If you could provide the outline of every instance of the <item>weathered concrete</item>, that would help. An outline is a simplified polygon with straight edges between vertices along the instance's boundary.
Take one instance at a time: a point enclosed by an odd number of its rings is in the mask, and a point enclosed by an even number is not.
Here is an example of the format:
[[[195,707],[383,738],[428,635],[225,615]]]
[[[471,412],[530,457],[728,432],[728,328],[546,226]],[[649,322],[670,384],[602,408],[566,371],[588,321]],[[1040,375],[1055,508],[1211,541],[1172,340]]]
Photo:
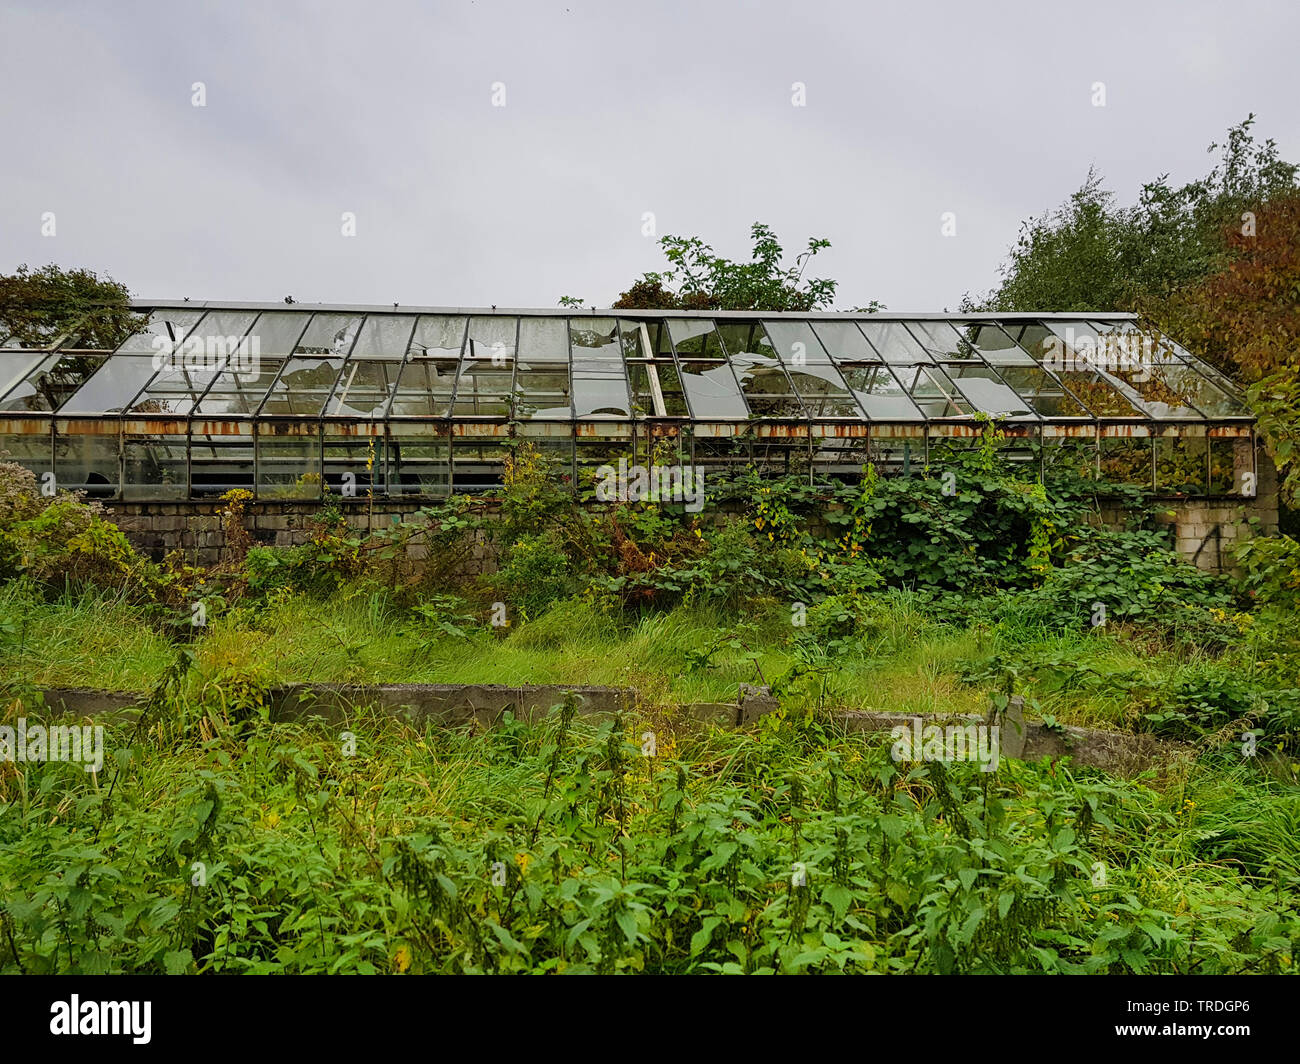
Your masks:
[[[574,685],[364,685],[312,684],[270,689],[267,696],[273,722],[323,720],[333,724],[345,724],[359,710],[371,707],[416,724],[497,726],[507,711],[524,722],[538,722],[574,695],[579,715],[610,715],[616,712],[635,713],[640,701],[633,689]],[[1123,776],[1138,774],[1162,759],[1190,749],[1183,744],[1161,741],[1148,734],[1120,733],[1069,726],[1052,728],[1023,718],[1023,700],[1016,696],[1002,715],[907,714],[850,710],[834,714],[839,726],[849,732],[888,731],[895,727],[942,725],[1000,724],[1000,756],[1028,760],[1068,757],[1077,765],[1095,767]],[[768,688],[741,684],[740,703],[694,703],[682,707],[682,715],[690,721],[722,727],[745,726],[780,707]],[[143,695],[82,689],[48,689],[44,693],[46,707],[52,715],[120,717],[142,705]]]
[[[474,722],[487,728],[496,725],[508,710],[518,719],[530,722],[540,720],[572,694],[577,700],[577,713],[585,715],[631,711],[637,703],[634,690],[593,686],[538,685],[534,686],[478,685],[390,685],[358,686],[314,684],[272,690],[270,700],[272,721],[305,720],[316,716],[334,722],[346,720],[352,710],[364,707],[378,708],[420,724],[430,720],[450,725]]]
[[[1009,708],[1008,716],[1000,722],[1000,756],[1031,761],[1069,757],[1075,765],[1099,768],[1120,776],[1131,776],[1146,770],[1159,760],[1191,749],[1185,744],[1163,741],[1144,733],[1119,733],[1069,726],[1058,729],[1048,727],[1039,722],[1021,720],[1024,735],[1017,737],[1017,729]],[[988,723],[988,718],[972,715],[906,714],[847,711],[837,715],[837,720],[850,732],[888,731],[897,726],[910,729],[915,718],[924,726],[954,724],[964,725]]]
[[[102,715],[115,715],[143,704],[144,696],[131,692],[114,692],[83,688],[51,688],[43,691],[45,706],[52,714],[94,717]]]
[[[769,686],[755,686],[742,682],[739,686],[739,704],[736,722],[740,725],[749,724],[759,717],[779,710],[779,705]]]

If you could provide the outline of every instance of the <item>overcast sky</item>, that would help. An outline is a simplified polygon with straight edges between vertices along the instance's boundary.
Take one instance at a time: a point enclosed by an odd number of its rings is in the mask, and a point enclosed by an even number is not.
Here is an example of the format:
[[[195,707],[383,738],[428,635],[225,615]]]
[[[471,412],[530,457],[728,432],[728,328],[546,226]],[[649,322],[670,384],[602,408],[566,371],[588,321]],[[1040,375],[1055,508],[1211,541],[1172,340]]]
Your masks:
[[[451,0],[447,2],[0,2],[0,272],[50,262],[105,271],[143,297],[460,306],[549,307],[567,293],[605,307],[641,273],[664,266],[654,235],[699,235],[727,256],[747,256],[750,224],[768,222],[792,254],[812,235],[832,240],[813,272],[838,279],[841,309],[879,299],[892,310],[941,310],[990,287],[1022,219],[1062,202],[1095,164],[1124,201],[1162,171],[1186,181],[1209,167],[1208,144],[1254,110],[1258,136],[1275,138],[1285,158],[1300,159],[1300,5],[1293,0],[1049,3],[636,2]],[[955,214],[956,236],[942,236],[944,212]],[[42,236],[44,213],[53,211],[55,236]],[[344,211],[355,215],[355,236],[344,236]],[[194,83],[202,82],[206,106],[194,106]]]

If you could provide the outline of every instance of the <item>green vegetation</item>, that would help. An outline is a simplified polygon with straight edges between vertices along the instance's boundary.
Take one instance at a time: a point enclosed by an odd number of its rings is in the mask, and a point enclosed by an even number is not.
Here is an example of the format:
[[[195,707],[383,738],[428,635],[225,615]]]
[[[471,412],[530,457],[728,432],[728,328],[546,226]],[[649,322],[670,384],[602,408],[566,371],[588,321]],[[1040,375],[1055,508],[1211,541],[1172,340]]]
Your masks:
[[[1101,529],[1091,522],[1100,485],[1059,468],[1043,486],[996,466],[997,426],[989,425],[982,445],[908,479],[808,485],[807,480],[721,482],[702,514],[655,502],[601,505],[564,493],[542,455],[521,447],[489,521],[482,500],[455,499],[373,537],[352,532],[329,505],[303,547],[253,547],[231,521],[227,563],[209,573],[139,558],[88,505],[67,497],[45,499],[14,473],[0,542],[9,545],[0,601],[0,667],[7,678],[5,721],[39,717],[41,687],[83,684],[142,692],[149,709],[140,724],[111,724],[101,774],[67,763],[0,763],[0,966],[4,971],[323,972],[1290,972],[1300,934],[1296,650],[1289,621],[1298,549],[1286,539],[1258,540],[1243,552],[1243,578],[1210,577],[1175,560],[1155,528]],[[895,762],[887,735],[844,734],[833,709],[982,714],[995,694],[1015,691],[1046,721],[1145,731],[1194,743],[1139,779],[1122,780],[1057,759],[1040,763]],[[303,681],[601,683],[637,688],[645,705],[635,718],[575,719],[571,701],[532,726],[510,719],[494,731],[424,730],[366,712],[338,729],[268,721],[268,688]],[[735,698],[739,683],[768,682],[783,708],[747,730],[702,727],[682,707]],[[455,579],[437,559],[459,557],[474,537],[488,537],[499,567],[486,577]],[[435,559],[414,570],[401,550],[418,535]],[[1257,756],[1242,757],[1242,731],[1259,734]],[[1110,604],[1106,625],[1090,623],[1095,599]],[[496,602],[507,606],[509,627],[491,625]],[[957,495],[941,494],[941,472],[953,472]]]
[[[141,557],[97,506],[65,494],[43,497],[30,473],[0,464],[0,728],[43,719],[43,687],[84,685],[142,694],[140,721],[109,724],[102,772],[75,763],[0,760],[0,972],[843,972],[1292,973],[1300,936],[1300,543],[1282,535],[1239,545],[1233,576],[1208,575],[1181,562],[1141,493],[1092,479],[1065,449],[1008,466],[998,425],[987,422],[980,440],[904,477],[845,484],[744,474],[714,481],[703,513],[663,502],[596,503],[590,476],[570,495],[542,453],[518,446],[496,498],[454,498],[369,536],[352,530],[329,495],[303,545],[253,546],[241,522],[247,491],[225,496],[225,561],[212,571]],[[1064,210],[1029,223],[988,306],[1000,309],[1140,310],[1243,383],[1291,494],[1300,483],[1294,338],[1300,334],[1296,168],[1252,140],[1249,121],[1234,130],[1209,176],[1177,189],[1157,179],[1133,208],[1117,208],[1093,175]],[[538,723],[424,731],[364,710],[339,729],[269,721],[269,688],[305,681],[611,684],[640,692],[637,716],[583,720],[569,697]],[[1070,762],[895,761],[888,736],[846,733],[836,709],[978,715],[1016,695],[1058,735],[1074,724],[1150,734],[1171,742],[1153,770],[1126,780]],[[836,283],[802,278],[822,239],[785,267],[774,233],[756,224],[751,262],[729,262],[698,239],[664,237],[670,271],[643,276],[620,300],[621,307],[812,309],[830,304]],[[94,347],[129,327],[121,286],[52,269],[0,279],[0,321],[32,343],[73,327]],[[782,709],[741,730],[694,724],[686,705],[735,699],[742,682],[771,686]],[[1129,506],[1130,527],[1104,527],[1098,501],[1119,494]],[[495,568],[471,577],[460,568],[471,547],[488,547]],[[664,446],[656,464],[683,461]]]

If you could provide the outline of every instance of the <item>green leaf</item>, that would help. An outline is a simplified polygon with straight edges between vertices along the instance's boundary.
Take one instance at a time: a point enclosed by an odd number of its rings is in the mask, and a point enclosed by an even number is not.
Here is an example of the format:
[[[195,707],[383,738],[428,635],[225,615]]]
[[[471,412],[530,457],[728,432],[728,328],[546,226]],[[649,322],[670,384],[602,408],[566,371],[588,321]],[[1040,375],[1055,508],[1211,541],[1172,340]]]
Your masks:
[[[169,951],[164,954],[163,961],[165,970],[168,975],[178,975],[187,973],[194,961],[191,951],[187,948],[179,950]]]

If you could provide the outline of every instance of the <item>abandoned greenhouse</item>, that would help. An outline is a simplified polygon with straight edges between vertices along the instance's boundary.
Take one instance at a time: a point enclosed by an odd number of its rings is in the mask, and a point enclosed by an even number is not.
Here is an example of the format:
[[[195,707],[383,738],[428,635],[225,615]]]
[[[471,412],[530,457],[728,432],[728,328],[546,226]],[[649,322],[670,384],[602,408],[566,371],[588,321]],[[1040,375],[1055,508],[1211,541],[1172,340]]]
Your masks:
[[[32,347],[0,334],[0,451],[61,489],[83,491],[112,507],[129,533],[177,532],[175,545],[202,545],[188,519],[209,514],[223,492],[243,487],[265,507],[308,507],[326,491],[401,512],[419,500],[497,487],[509,444],[524,438],[558,458],[571,485],[619,458],[644,462],[665,441],[703,472],[738,466],[856,478],[868,462],[884,475],[907,475],[925,466],[938,448],[973,445],[995,419],[1005,460],[1039,470],[1064,460],[1183,501],[1191,534],[1178,533],[1181,549],[1251,512],[1276,525],[1272,470],[1256,443],[1254,421],[1232,381],[1173,341],[1123,314],[918,315],[806,313],[453,309],[192,302],[137,302],[141,326],[112,350],[86,348],[87,330],[69,329]]]

